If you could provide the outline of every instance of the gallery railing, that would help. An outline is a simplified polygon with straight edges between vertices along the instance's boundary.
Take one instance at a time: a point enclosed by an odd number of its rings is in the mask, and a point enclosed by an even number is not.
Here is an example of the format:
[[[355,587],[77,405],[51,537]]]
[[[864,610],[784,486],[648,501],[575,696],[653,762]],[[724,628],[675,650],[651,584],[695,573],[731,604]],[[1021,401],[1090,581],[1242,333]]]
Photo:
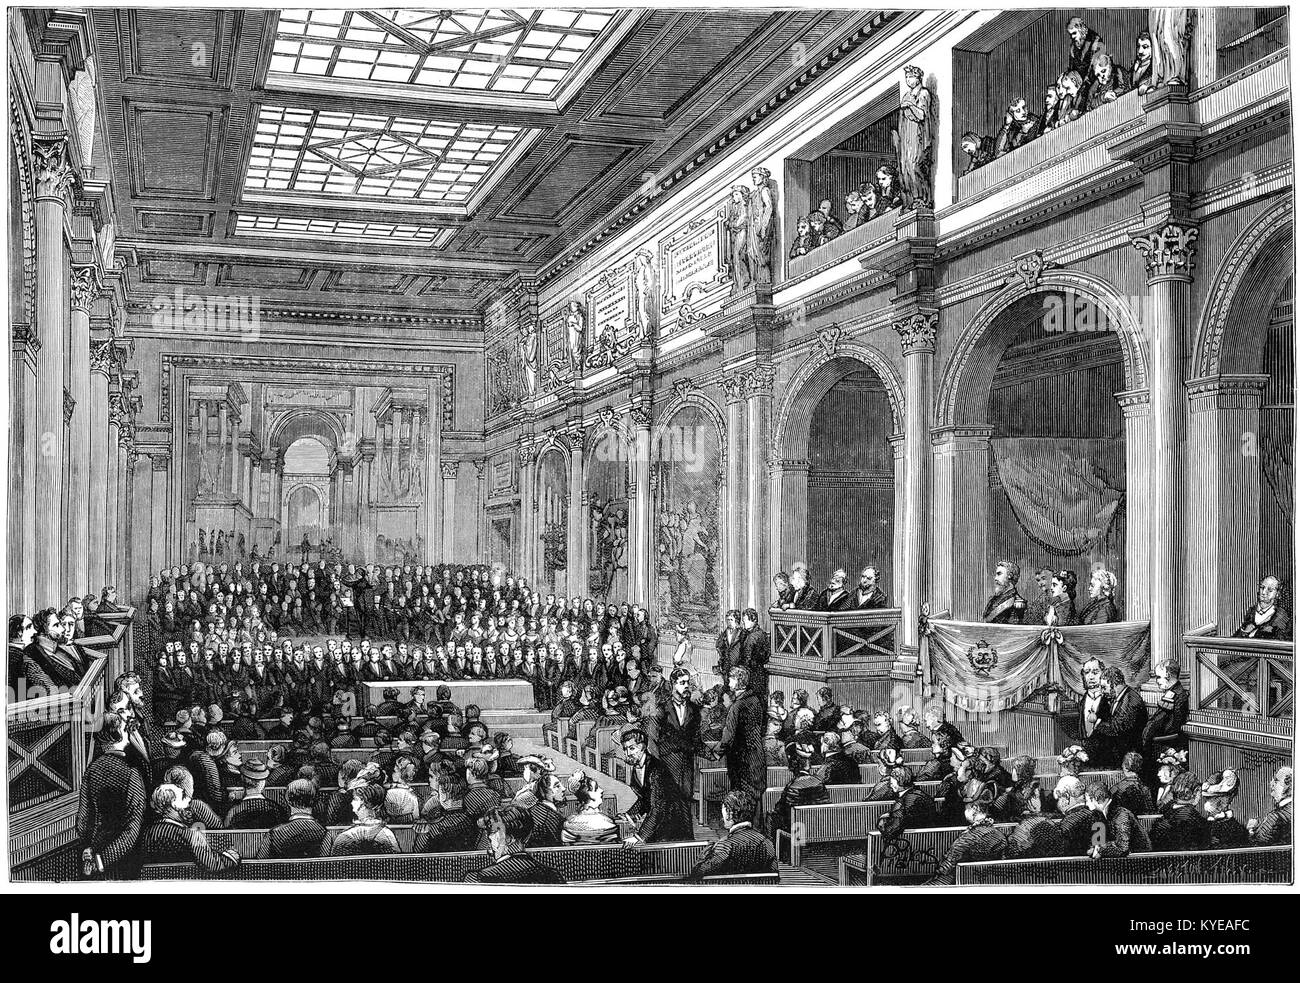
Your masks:
[[[881,669],[887,672],[897,659],[900,637],[901,608],[891,608],[832,612],[771,608],[769,612],[772,640],[772,655],[792,661],[806,661],[820,664],[852,662],[857,663],[879,663]]]
[[[10,693],[6,709],[8,734],[7,759],[11,865],[17,866],[67,844],[74,838],[79,789],[86,769],[94,753],[95,734],[114,678],[132,666],[134,609],[100,617],[112,625],[111,631],[75,640],[89,658],[89,668],[75,687],[48,692],[27,689],[23,678]],[[11,647],[10,656],[21,660],[21,654]]]
[[[1199,711],[1223,711],[1244,716],[1268,719],[1290,719],[1294,711],[1294,658],[1292,642],[1237,638],[1227,638],[1190,633],[1183,638],[1191,675],[1190,696],[1192,709]]]

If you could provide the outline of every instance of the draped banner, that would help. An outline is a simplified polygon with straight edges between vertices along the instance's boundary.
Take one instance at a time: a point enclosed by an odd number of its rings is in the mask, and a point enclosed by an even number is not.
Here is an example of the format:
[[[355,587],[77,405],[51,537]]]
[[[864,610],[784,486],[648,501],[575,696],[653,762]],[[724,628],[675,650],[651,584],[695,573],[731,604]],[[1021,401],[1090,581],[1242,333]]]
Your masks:
[[[1067,627],[1013,626],[943,620],[925,620],[922,626],[922,662],[927,689],[955,706],[971,712],[991,712],[1011,709],[1045,688],[1058,692],[1066,690],[1082,696],[1081,666],[1095,656],[1105,665],[1120,668],[1131,685],[1138,685],[1149,677],[1149,622],[1123,622],[1104,625]]]

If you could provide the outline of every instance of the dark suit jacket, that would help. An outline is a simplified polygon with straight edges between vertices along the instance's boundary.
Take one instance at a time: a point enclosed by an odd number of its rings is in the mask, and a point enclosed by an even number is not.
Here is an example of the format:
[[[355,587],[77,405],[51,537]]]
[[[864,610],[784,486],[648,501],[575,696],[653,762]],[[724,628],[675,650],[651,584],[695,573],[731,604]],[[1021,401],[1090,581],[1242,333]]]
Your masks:
[[[770,826],[772,830],[781,829],[790,830],[791,811],[795,806],[815,805],[829,803],[829,794],[825,785],[820,779],[808,773],[794,775],[787,784],[771,815]]]
[[[71,689],[81,681],[86,669],[85,659],[71,646],[58,644],[47,636],[39,635],[29,644],[24,653],[23,664],[28,690],[40,686],[50,693],[56,689]]]
[[[922,789],[913,785],[904,790],[899,798],[894,801],[891,811],[878,822],[878,827],[885,839],[892,839],[902,835],[906,830],[936,826],[937,820],[937,812],[934,799]]]
[[[1189,695],[1187,689],[1180,682],[1161,696],[1160,703],[1151,713],[1142,734],[1143,755],[1150,763],[1154,763],[1155,757],[1169,748],[1187,750],[1188,742],[1183,729],[1189,718]]]
[[[128,764],[123,753],[111,749],[95,757],[87,767],[79,793],[76,829],[83,847],[89,847],[101,861],[106,877],[126,876],[131,867],[132,854],[141,835],[146,807],[146,792],[144,782],[137,769]]]
[[[530,847],[560,846],[564,820],[557,810],[539,802],[528,809],[533,822],[533,831],[528,840],[526,845]]]
[[[1115,623],[1121,620],[1117,607],[1111,598],[1102,597],[1089,602],[1078,615],[1079,624],[1088,625]]]
[[[795,610],[813,610],[817,609],[819,598],[817,592],[809,585],[805,584],[804,588],[791,593],[790,602]]]
[[[729,829],[724,839],[712,843],[691,871],[690,880],[697,881],[709,876],[761,873],[774,873],[778,871],[777,857],[771,841],[754,829],[751,823],[743,822]]]
[[[638,798],[628,813],[634,818],[642,820],[638,835],[646,842],[691,841],[693,833],[688,797],[689,793],[679,788],[662,761],[651,755],[646,756],[644,780],[633,768],[631,786]]]
[[[822,592],[819,598],[818,610],[827,611],[845,611],[854,609],[854,601],[852,592],[846,588],[842,593],[833,594],[829,588]]]
[[[670,698],[660,705],[655,716],[650,723],[654,735],[656,754],[668,769],[678,786],[689,794],[694,787],[695,759],[704,747],[701,735],[701,719],[699,707],[688,699],[685,703],[684,721],[679,725],[674,705]]]
[[[271,829],[258,854],[258,859],[297,859],[314,858],[328,855],[327,843],[331,838],[328,829],[311,816],[298,815]]]
[[[1254,621],[1257,606],[1253,605],[1245,611],[1242,623],[1234,633],[1234,637],[1248,637],[1271,640],[1291,640],[1291,620],[1289,614],[1279,606],[1275,606],[1270,618],[1258,626]]]
[[[234,804],[226,814],[225,829],[266,829],[285,823],[288,818],[287,810],[278,803],[267,799],[251,799],[245,798]]]
[[[1117,699],[1112,698],[1108,719],[1100,721],[1094,730],[1093,739],[1099,739],[1104,759],[1097,764],[1113,764],[1119,762],[1128,751],[1141,749],[1143,735],[1148,719],[1147,709],[1138,691],[1132,687],[1126,687]]]
[[[1130,810],[1112,800],[1107,814],[1093,813],[1095,821],[1104,822],[1105,828],[1105,839],[1100,852],[1102,857],[1123,857],[1133,852],[1148,852],[1151,848],[1147,833]]]
[[[1002,624],[1023,624],[1028,604],[1013,586],[1000,593],[989,597],[982,615],[982,620],[987,623]]]
[[[715,643],[718,656],[718,664],[721,670],[720,675],[725,677],[728,671],[735,666],[742,664],[742,645],[745,633],[743,628],[737,629],[734,640],[728,640],[728,634],[726,630],[720,633]]]
[[[479,837],[479,831],[473,820],[461,809],[451,811],[444,811],[417,830],[413,848],[413,853],[435,853],[472,851],[476,848]]]
[[[861,784],[861,773],[858,763],[840,752],[827,755],[823,766],[824,770],[822,777],[826,786]]]
[[[745,788],[759,797],[766,786],[766,758],[764,744],[766,712],[763,702],[754,692],[747,690],[728,710],[718,751],[725,757],[730,788]]]
[[[740,664],[750,671],[749,689],[756,694],[766,694],[768,686],[768,677],[767,664],[770,657],[770,640],[766,632],[757,627],[742,631]]]
[[[1166,810],[1164,814],[1151,825],[1150,836],[1151,849],[1155,851],[1186,851],[1211,849],[1211,824],[1196,806],[1186,805]]]
[[[888,597],[878,586],[873,586],[864,597],[856,586],[851,592],[852,608],[859,610],[875,609],[888,607]]]
[[[1080,856],[1087,854],[1093,845],[1094,827],[1100,820],[1098,816],[1086,807],[1077,807],[1063,814],[1060,820],[1060,826],[1064,841],[1065,855]]]

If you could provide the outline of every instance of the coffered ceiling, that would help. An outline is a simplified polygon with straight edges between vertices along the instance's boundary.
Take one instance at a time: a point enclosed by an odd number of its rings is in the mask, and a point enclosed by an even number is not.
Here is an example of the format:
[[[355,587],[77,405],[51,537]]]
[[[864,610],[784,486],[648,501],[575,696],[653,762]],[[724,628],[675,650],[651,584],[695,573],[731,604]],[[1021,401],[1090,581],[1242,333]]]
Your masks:
[[[878,11],[758,10],[229,10],[95,9],[96,66],[117,196],[117,239],[135,255],[129,270],[136,298],[181,287],[191,292],[257,292],[264,307],[310,312],[351,309],[402,314],[473,315],[512,272],[532,273],[626,209],[644,190],[647,175],[671,172],[789,83],[808,59],[834,47],[873,18]]]

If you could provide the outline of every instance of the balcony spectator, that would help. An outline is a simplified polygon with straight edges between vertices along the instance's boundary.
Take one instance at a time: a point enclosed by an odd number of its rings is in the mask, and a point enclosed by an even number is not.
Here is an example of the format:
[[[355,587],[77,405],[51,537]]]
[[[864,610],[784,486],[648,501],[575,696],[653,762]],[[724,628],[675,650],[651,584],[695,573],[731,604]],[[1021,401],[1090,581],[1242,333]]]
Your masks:
[[[1246,610],[1242,623],[1234,633],[1234,637],[1263,639],[1277,641],[1287,641],[1291,639],[1290,615],[1278,603],[1281,591],[1280,582],[1275,576],[1266,576],[1259,584],[1256,603]]]
[[[1021,96],[1010,103],[1003,124],[996,141],[995,151],[997,156],[1001,156],[1028,143],[1040,135],[1042,131],[1042,120],[1037,115],[1030,113],[1025,99]]]
[[[1137,90],[1139,94],[1144,94],[1154,88],[1153,63],[1152,57],[1153,47],[1153,40],[1150,31],[1143,31],[1138,34],[1136,42],[1136,56],[1129,74],[1129,83],[1131,87]]]
[[[818,206],[818,211],[822,216],[825,241],[829,241],[843,233],[844,226],[840,219],[833,214],[833,208],[831,199],[823,199]]]
[[[1043,122],[1043,131],[1047,132],[1060,124],[1060,113],[1062,105],[1061,91],[1058,85],[1047,85],[1044,91],[1044,107],[1042,116]]]
[[[1112,572],[1100,568],[1092,572],[1088,586],[1089,602],[1079,614],[1079,623],[1087,625],[1116,623],[1122,620],[1114,601],[1114,596],[1117,590],[1117,579]]]
[[[1112,56],[1103,52],[1094,57],[1093,64],[1093,81],[1089,88],[1086,104],[1087,111],[1095,110],[1108,103],[1114,101],[1128,90],[1126,74],[1122,68],[1116,65]]]
[[[1105,45],[1101,37],[1080,18],[1074,17],[1068,22],[1067,31],[1070,38],[1068,71],[1077,72],[1082,82],[1080,89],[1085,98],[1094,78],[1093,72],[1095,56],[1105,51]]]
[[[1049,589],[1049,602],[1043,623],[1052,626],[1064,627],[1078,625],[1078,620],[1075,605],[1075,599],[1077,588],[1077,577],[1072,571],[1060,570],[1053,575]]]
[[[1059,127],[1079,118],[1083,111],[1086,99],[1083,76],[1076,71],[1068,71],[1059,77],[1057,87],[1060,94],[1060,101],[1056,116],[1055,126]]]
[[[883,214],[888,211],[904,207],[904,201],[897,166],[890,164],[880,166],[876,174],[876,193],[877,201],[872,217]]]
[[[865,207],[864,197],[860,191],[852,191],[845,198],[845,206],[847,217],[844,223],[844,231],[850,231],[867,222],[871,217],[869,211]]]
[[[962,135],[961,144],[961,150],[968,155],[968,164],[963,174],[968,174],[992,160],[996,157],[996,142],[994,138],[980,135],[971,130]]]
[[[807,218],[810,228],[810,235],[813,248],[817,248],[831,241],[839,235],[838,223],[834,228],[828,227],[825,217],[820,210],[809,213]]]
[[[791,246],[789,255],[791,259],[806,255],[814,249],[816,244],[814,237],[810,217],[803,216],[798,219],[796,227],[796,234]]]

